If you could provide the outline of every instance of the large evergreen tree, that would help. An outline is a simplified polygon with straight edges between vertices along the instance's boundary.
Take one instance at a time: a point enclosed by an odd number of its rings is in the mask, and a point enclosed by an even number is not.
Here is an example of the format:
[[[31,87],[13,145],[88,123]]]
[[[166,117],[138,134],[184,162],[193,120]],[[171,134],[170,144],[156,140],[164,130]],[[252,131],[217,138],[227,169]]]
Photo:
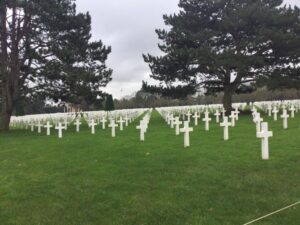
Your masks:
[[[150,55],[144,55],[144,59],[149,65],[152,72],[151,77],[160,82],[159,86],[151,86],[146,83],[143,84],[144,89],[151,92],[158,92],[165,96],[182,97],[195,93],[201,87],[206,89],[208,93],[224,91],[223,105],[227,111],[231,112],[232,95],[245,83],[255,82],[259,79],[267,79],[278,73],[288,76],[294,73],[300,61],[300,16],[299,9],[282,6],[282,0],[180,0],[179,6],[181,10],[178,14],[164,16],[165,25],[171,26],[169,30],[156,30],[161,43],[159,47],[164,54],[158,57]]]
[[[114,108],[114,103],[113,96],[108,94],[106,97],[105,104],[105,111],[114,111],[115,107]]]
[[[105,62],[111,49],[103,45],[102,41],[90,42],[91,34],[91,18],[89,14],[76,14],[76,6],[73,0],[0,0],[0,100],[1,104],[0,123],[0,130],[8,130],[11,115],[19,100],[29,95],[37,95],[76,103],[84,101],[88,104],[102,94],[99,88],[106,85],[110,81],[112,71],[106,68]]]

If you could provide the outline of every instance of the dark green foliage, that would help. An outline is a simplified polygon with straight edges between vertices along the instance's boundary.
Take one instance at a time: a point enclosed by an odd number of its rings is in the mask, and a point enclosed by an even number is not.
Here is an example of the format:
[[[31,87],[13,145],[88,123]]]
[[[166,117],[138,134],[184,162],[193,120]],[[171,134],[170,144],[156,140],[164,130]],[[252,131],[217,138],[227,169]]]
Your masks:
[[[294,88],[300,90],[300,68],[299,68],[288,71],[283,71],[279,69],[274,71],[271,77],[261,77],[258,81],[257,85],[260,86],[265,86],[269,88],[267,89],[274,90],[279,89],[281,90],[289,88]]]
[[[194,85],[190,84],[183,86],[181,85],[169,87],[158,87],[154,85],[149,85],[145,82],[143,82],[142,90],[143,90],[150,93],[160,93],[161,95],[165,97],[178,98],[183,98],[187,96],[188,95],[195,94],[196,90]]]
[[[282,0],[235,0],[231,1],[225,0],[214,1],[210,0],[181,0],[179,4],[181,10],[178,14],[164,15],[165,24],[169,26],[171,30],[157,30],[158,37],[161,42],[158,47],[165,55],[156,57],[151,55],[144,55],[144,59],[149,65],[152,72],[151,77],[161,83],[156,87],[144,85],[145,90],[175,97],[179,97],[194,93],[198,88],[204,88],[209,93],[224,91],[223,104],[227,110],[231,110],[231,98],[241,85],[257,81],[259,77],[272,78],[276,70],[287,75],[291,75],[300,61],[300,14],[298,8],[281,7]],[[289,67],[285,66],[290,63]]]
[[[108,95],[106,96],[105,105],[105,111],[113,111],[115,109],[114,104],[113,98],[112,95]]]
[[[105,64],[109,53],[111,52],[111,48],[106,46],[100,41],[91,42],[91,18],[89,14],[77,13],[74,0],[26,0],[20,1],[2,0],[0,4],[0,78],[1,87],[0,98],[1,103],[0,130],[7,130],[11,114],[20,102],[20,99],[33,98],[60,100],[75,104],[80,104],[83,109],[88,109],[91,105],[94,106],[98,98],[104,95],[99,89],[105,86],[111,79],[112,70],[107,68]]]

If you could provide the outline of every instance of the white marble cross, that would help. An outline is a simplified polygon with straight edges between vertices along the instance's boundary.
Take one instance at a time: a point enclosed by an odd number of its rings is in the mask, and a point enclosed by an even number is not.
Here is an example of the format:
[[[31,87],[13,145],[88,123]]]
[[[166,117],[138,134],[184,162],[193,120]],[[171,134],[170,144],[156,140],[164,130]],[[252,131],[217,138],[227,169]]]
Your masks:
[[[256,113],[255,118],[254,116],[253,122],[256,123],[256,131],[257,133],[260,132],[261,127],[261,123],[263,120],[264,119],[260,117],[260,113]]]
[[[33,121],[30,123],[31,128],[31,132],[35,131],[34,130],[34,125],[35,125]]]
[[[222,115],[223,119],[226,115],[226,113],[225,115],[226,111],[223,107],[222,109]]]
[[[198,120],[200,117],[200,116],[197,111],[196,111],[192,117],[194,118],[194,122],[195,126],[198,126]]]
[[[274,116],[274,121],[277,121],[277,115],[279,111],[275,105],[272,111],[272,112]]]
[[[211,120],[211,118],[209,118],[209,112],[207,111],[205,111],[205,117],[202,119],[205,123],[205,130],[208,131],[209,131],[209,123]]]
[[[171,119],[170,120],[171,114],[169,114],[171,113],[167,114],[166,119],[168,125],[170,125]]]
[[[255,106],[253,106],[251,110],[252,111],[252,115],[254,118],[257,112],[257,110]]]
[[[291,105],[290,109],[291,113],[291,118],[294,118],[295,116],[295,112],[296,110],[294,105]]]
[[[125,123],[125,119],[124,121],[122,117],[119,117],[121,118],[117,121],[120,125],[120,131],[123,131],[123,124]]]
[[[172,114],[171,113],[169,118],[170,122],[170,126],[173,130],[174,126],[174,115]]]
[[[97,124],[94,120],[93,118],[89,124],[90,129],[91,127],[91,134],[95,134],[95,126],[97,126]]]
[[[126,113],[125,120],[125,126],[127,127],[129,124],[129,119],[127,114]]]
[[[144,120],[141,120],[140,123],[140,125],[135,128],[140,130],[140,140],[143,141],[145,140],[145,135],[144,135],[147,129],[147,125]]]
[[[38,133],[41,133],[41,129],[43,126],[43,125],[40,120],[39,120],[37,125],[36,125],[38,129]]]
[[[282,107],[283,111],[284,110],[286,109],[286,105],[283,104]]]
[[[50,134],[50,131],[53,126],[51,125],[49,121],[47,121],[47,124],[43,127],[46,128],[47,132],[47,136],[51,135]]]
[[[76,122],[74,124],[76,127],[76,132],[79,132],[80,131],[80,127],[81,123],[79,119],[76,119]]]
[[[189,123],[188,121],[184,121],[184,127],[179,130],[181,131],[179,132],[184,133],[184,147],[189,147],[190,145],[190,140],[189,133],[193,131],[193,130],[194,129],[189,127]]]
[[[175,124],[175,134],[178,135],[180,134],[180,126],[182,123],[179,119],[179,117],[175,117],[174,126]]]
[[[269,103],[267,110],[268,112],[268,116],[271,117],[272,115],[272,107]]]
[[[62,126],[62,123],[60,122],[57,124],[59,125],[54,128],[57,130],[58,130],[58,137],[61,138],[62,138],[62,130],[66,130],[65,126]]]
[[[219,118],[221,114],[220,113],[218,109],[216,109],[216,111],[214,115],[216,116],[216,122],[219,123]]]
[[[221,127],[224,127],[224,140],[228,140],[229,138],[229,128],[228,130],[229,126],[233,125],[229,122],[228,123],[228,118],[226,115],[223,120],[223,123],[220,124]]]
[[[102,125],[102,129],[105,129],[106,123],[107,121],[105,116],[103,116],[101,120]]]
[[[269,158],[269,146],[268,139],[273,136],[273,132],[269,131],[268,128],[268,123],[265,122],[261,124],[261,131],[257,133],[257,137],[262,139],[262,143],[261,147],[262,157],[263,160],[268,160]]]
[[[235,122],[236,116],[235,111],[231,111],[231,115],[228,117],[231,118],[231,126],[234,127],[235,127]]]
[[[239,118],[239,113],[240,115],[239,107],[235,107],[235,118],[238,122]]]
[[[117,126],[118,128],[118,124],[116,124],[114,119],[110,120],[110,122],[109,126],[112,130],[112,137],[115,137],[116,136],[115,129]]]
[[[187,119],[187,121],[190,122],[190,118],[192,114],[191,114],[189,110],[187,114],[186,113]]]
[[[149,124],[150,119],[149,115],[145,115],[147,116],[144,116],[142,120],[143,120],[146,126],[146,131],[147,133],[148,126],[148,122]]]
[[[67,118],[66,120],[65,118],[64,123],[65,130],[67,130],[68,126],[68,123],[69,125]]]
[[[286,129],[288,128],[288,121],[289,115],[287,114],[287,110],[285,109],[283,109],[283,115],[282,113],[281,117],[283,120],[283,128]]]

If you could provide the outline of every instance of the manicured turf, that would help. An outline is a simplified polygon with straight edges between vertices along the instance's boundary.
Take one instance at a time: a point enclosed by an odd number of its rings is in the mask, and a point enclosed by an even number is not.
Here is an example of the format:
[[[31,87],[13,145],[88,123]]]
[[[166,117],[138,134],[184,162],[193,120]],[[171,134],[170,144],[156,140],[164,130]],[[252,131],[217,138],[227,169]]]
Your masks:
[[[274,137],[270,139],[270,161],[261,161],[260,140],[255,137],[255,126],[249,116],[242,116],[235,127],[230,129],[230,140],[226,142],[222,141],[223,135],[222,130],[214,121],[209,132],[205,132],[203,121],[191,135],[191,148],[183,149],[183,135],[176,137],[174,130],[170,129],[157,112],[153,112],[145,142],[138,142],[139,134],[133,123],[122,132],[118,131],[116,139],[110,138],[110,130],[103,131],[98,127],[95,135],[91,135],[87,127],[81,133],[75,133],[73,128],[64,134],[64,139],[58,140],[56,132],[50,137],[26,131],[13,131],[8,134],[0,134],[0,225],[7,225],[139,225],[239,225],[300,200],[300,115],[289,121],[289,130],[283,130],[281,120],[275,123],[270,118],[270,128],[274,133]],[[256,223],[258,225],[300,225],[300,205]]]

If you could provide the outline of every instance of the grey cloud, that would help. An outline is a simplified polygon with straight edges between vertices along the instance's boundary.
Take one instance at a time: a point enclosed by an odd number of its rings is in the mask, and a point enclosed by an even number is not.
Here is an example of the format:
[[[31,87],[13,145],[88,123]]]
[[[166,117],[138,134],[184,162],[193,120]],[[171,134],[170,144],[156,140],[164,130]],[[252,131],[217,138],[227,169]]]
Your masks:
[[[176,12],[178,9],[178,0],[96,0],[77,0],[77,7],[78,11],[83,12],[89,11],[92,17],[92,29],[93,39],[101,39],[107,45],[112,46],[112,53],[109,57],[107,65],[114,69],[113,80],[104,90],[111,93],[116,97],[120,98],[126,95],[131,94],[141,88],[142,80],[149,80],[150,71],[147,64],[145,64],[142,58],[142,53],[147,53],[160,54],[157,45],[158,40],[154,29],[164,27],[162,15]]]

